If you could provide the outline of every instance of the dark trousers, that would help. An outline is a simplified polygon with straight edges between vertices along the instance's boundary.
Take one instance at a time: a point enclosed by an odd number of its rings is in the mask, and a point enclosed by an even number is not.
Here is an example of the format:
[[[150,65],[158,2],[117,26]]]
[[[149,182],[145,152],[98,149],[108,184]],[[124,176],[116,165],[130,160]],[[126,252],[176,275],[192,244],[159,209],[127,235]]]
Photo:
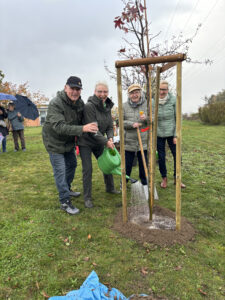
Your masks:
[[[159,170],[161,174],[162,178],[167,177],[166,160],[166,150],[165,148],[166,144],[166,140],[168,144],[170,149],[173,156],[174,164],[174,173],[173,175],[175,178],[176,174],[176,144],[173,143],[173,136],[170,137],[164,137],[166,138],[157,137],[157,148],[158,154]]]
[[[83,189],[84,199],[85,201],[90,200],[92,200],[92,152],[96,158],[96,159],[103,153],[104,147],[100,147],[100,146],[97,147],[79,146],[81,159],[82,159],[82,163],[83,183]],[[108,175],[104,174],[103,173],[106,190],[108,192],[114,190],[114,184],[113,175]]]
[[[15,150],[19,150],[18,136],[20,138],[21,144],[21,148],[24,149],[26,148],[25,143],[24,132],[23,128],[22,130],[14,130],[12,131],[14,143]]]
[[[131,151],[125,151],[125,155],[126,169],[126,175],[130,176],[132,170],[134,158],[135,158],[135,152]],[[142,184],[145,185],[147,184],[147,180],[145,174],[142,158],[141,153],[141,151],[139,151],[137,152],[137,156],[139,167],[139,177],[140,179]],[[147,158],[147,150],[144,150],[145,160],[146,158],[146,165],[148,161]]]
[[[6,146],[7,138],[5,135],[2,141],[2,152],[6,152]]]
[[[72,151],[61,154],[53,153],[49,153],[50,159],[50,161],[52,165],[54,176],[55,181],[59,195],[59,199],[61,203],[63,203],[70,199],[70,192],[71,184],[74,178],[75,172],[75,170],[77,166],[77,162],[74,149]]]

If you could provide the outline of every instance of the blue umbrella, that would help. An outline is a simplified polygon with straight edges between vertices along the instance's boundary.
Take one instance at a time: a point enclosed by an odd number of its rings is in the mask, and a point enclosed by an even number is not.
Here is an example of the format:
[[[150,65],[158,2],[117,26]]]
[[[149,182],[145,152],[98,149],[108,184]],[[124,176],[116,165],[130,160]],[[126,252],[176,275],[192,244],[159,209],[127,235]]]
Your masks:
[[[15,101],[18,99],[13,95],[2,93],[0,93],[0,101],[3,100],[8,100]]]
[[[18,110],[25,118],[35,120],[38,116],[39,118],[39,113],[37,108],[35,104],[28,98],[25,96],[20,95],[16,94],[16,100],[17,98],[16,105],[16,110]]]

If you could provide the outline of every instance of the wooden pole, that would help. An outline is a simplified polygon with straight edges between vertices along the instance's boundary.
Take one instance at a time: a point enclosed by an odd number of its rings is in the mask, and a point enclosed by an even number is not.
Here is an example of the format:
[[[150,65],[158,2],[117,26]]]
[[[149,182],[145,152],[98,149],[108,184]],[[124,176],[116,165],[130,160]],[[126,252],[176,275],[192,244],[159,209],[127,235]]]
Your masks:
[[[176,55],[160,56],[143,58],[126,60],[121,61],[117,61],[115,62],[115,66],[116,68],[133,66],[144,65],[155,64],[160,63],[173,62],[177,62],[182,61],[186,59],[186,55],[184,54],[174,54]]]
[[[140,147],[142,158],[144,168],[146,179],[148,178],[148,173],[145,157],[143,147],[141,136],[139,128],[137,128],[137,131],[138,139]]]
[[[124,137],[124,131],[123,116],[122,97],[122,87],[121,72],[121,68],[117,68],[117,84],[118,100],[119,120],[120,143],[121,166],[122,180],[122,195],[123,215],[123,222],[126,223],[127,221],[127,198],[126,181],[126,177],[125,160],[125,156]]]
[[[149,135],[149,149],[148,174],[150,174],[151,175],[147,177],[148,183],[149,204],[149,220],[152,220],[153,209],[154,199],[154,185],[152,184],[153,178],[153,158],[152,143],[153,139],[152,130],[152,96],[151,75],[151,70],[148,64],[148,74],[147,78],[148,80],[147,84],[148,100],[149,120],[149,128],[150,126]],[[148,58],[150,58],[149,37],[148,32],[148,28],[147,11],[146,0],[144,0],[145,12],[145,30],[147,46],[147,54]]]
[[[152,184],[154,189],[155,177],[155,172],[156,158],[156,154],[157,136],[158,116],[158,112],[159,94],[160,76],[160,67],[157,67],[156,74],[155,100],[154,111],[154,117],[153,136],[153,157],[153,174],[152,179],[153,183]],[[151,195],[152,199],[151,203],[152,201],[154,204],[154,190],[153,190]]]
[[[168,63],[161,67],[160,69],[160,73],[164,72],[164,71],[168,70],[173,67],[176,66],[176,62],[170,62],[172,63]]]
[[[182,86],[181,88],[182,82],[182,64],[181,62],[177,62],[177,89],[176,110],[176,133],[177,137],[176,152],[176,229],[179,230],[181,229],[181,92]]]

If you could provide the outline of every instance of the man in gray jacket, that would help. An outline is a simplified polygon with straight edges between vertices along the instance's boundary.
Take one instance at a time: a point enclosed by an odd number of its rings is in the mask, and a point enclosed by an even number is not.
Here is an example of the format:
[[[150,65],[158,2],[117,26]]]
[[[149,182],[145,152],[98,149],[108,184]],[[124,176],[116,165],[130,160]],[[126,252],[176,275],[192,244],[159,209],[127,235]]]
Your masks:
[[[81,192],[73,192],[71,189],[71,184],[74,178],[77,162],[75,154],[75,137],[80,136],[85,132],[97,132],[97,125],[93,123],[90,123],[83,126],[82,122],[84,103],[80,96],[82,87],[81,79],[75,76],[70,76],[67,81],[63,91],[59,91],[54,99],[52,99],[49,105],[46,120],[44,124],[42,133],[43,141],[47,151],[48,151],[54,174],[56,184],[59,194],[59,200],[61,205],[61,209],[70,214],[75,214],[79,213],[79,209],[73,206],[70,198],[79,196]]]

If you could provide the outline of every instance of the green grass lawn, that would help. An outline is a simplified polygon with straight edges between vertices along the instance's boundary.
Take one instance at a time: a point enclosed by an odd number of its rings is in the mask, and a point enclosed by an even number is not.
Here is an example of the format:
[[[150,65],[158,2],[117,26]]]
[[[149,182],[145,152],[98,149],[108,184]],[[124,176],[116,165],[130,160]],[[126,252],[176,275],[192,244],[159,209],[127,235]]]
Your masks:
[[[224,203],[225,187],[225,127],[204,125],[193,121],[183,121],[182,161],[182,181],[188,186],[182,193],[182,215],[190,220],[197,232],[194,242],[163,248],[149,244],[142,245],[121,236],[112,230],[113,220],[121,200],[121,196],[106,194],[104,190],[103,177],[94,159],[93,186],[94,209],[84,209],[82,196],[72,202],[82,211],[79,215],[71,216],[60,210],[58,199],[48,155],[43,146],[41,136],[41,128],[27,128],[25,132],[27,151],[14,153],[12,137],[8,138],[7,153],[0,153],[0,258],[0,299],[16,300],[25,299],[45,299],[49,296],[65,294],[71,290],[78,289],[92,270],[96,271],[102,283],[118,289],[127,297],[132,294],[143,293],[148,294],[152,293],[172,299],[224,299],[225,242],[224,227],[225,207]],[[169,186],[164,190],[159,188],[160,177],[157,169],[157,184],[159,196],[159,205],[175,211],[175,190],[172,179],[172,158],[169,154],[167,159]],[[73,186],[75,190],[82,191],[81,159],[78,157],[78,166]],[[115,176],[116,187],[119,188],[120,178]],[[136,178],[139,170],[135,167],[132,176]]]

